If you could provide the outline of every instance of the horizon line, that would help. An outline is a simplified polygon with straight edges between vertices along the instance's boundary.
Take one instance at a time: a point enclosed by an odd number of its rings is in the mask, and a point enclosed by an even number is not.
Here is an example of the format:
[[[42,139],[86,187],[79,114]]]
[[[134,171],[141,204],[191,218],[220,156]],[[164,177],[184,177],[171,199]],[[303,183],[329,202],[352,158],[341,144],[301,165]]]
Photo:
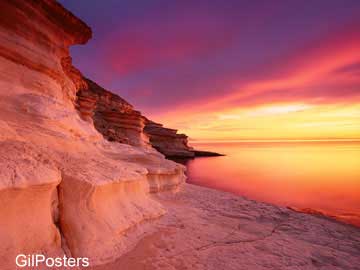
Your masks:
[[[340,138],[342,139],[246,139],[226,140],[199,140],[189,139],[189,143],[225,143],[246,142],[360,142],[360,138],[356,138],[348,139]]]

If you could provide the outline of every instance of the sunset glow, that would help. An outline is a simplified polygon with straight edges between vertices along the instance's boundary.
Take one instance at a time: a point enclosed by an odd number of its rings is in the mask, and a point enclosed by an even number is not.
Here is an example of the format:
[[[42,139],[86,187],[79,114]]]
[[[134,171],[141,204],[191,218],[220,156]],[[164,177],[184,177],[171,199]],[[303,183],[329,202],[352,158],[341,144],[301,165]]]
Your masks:
[[[331,214],[354,224],[360,225],[360,215],[356,214],[352,215],[348,213],[360,213],[360,203],[359,188],[360,170],[353,169],[360,167],[359,152],[359,144],[355,142],[310,142],[306,141],[294,142],[253,142],[232,143],[226,142],[193,144],[199,149],[220,149],[228,155],[220,159],[200,159],[189,162],[189,176],[192,183],[229,191],[263,201],[269,201],[276,204],[285,205],[292,205],[299,208],[306,208],[311,207],[320,211]],[[219,176],[227,181],[219,181]],[[217,168],[215,174],[213,168]]]
[[[218,112],[206,114],[197,114],[192,118],[187,118],[187,121],[178,123],[187,134],[192,134],[195,141],[197,137],[203,140],[220,140],[257,139],[355,139],[359,138],[360,116],[360,104],[355,104],[344,106],[335,104],[331,105],[280,104],[255,107],[243,108],[234,108]]]
[[[265,0],[105,0],[0,0],[0,205],[0,270],[26,269],[149,270],[291,270],[360,270],[360,0],[319,0],[313,1]]]
[[[360,7],[356,1],[325,3],[291,4],[285,1],[280,4],[265,4],[255,3],[246,5],[237,1],[229,1],[229,6],[220,1],[192,3],[179,2],[174,5],[165,5],[162,1],[146,5],[146,15],[134,4],[122,4],[112,0],[103,12],[88,10],[84,14],[86,20],[94,23],[95,38],[84,48],[74,49],[75,62],[83,72],[128,100],[152,119],[178,129],[196,141],[258,139],[360,139]],[[80,14],[83,10],[79,4],[62,1]],[[128,14],[118,14],[119,10],[126,10]],[[111,23],[114,27],[106,28]],[[90,50],[93,57],[89,59]],[[116,15],[111,9],[117,10]]]

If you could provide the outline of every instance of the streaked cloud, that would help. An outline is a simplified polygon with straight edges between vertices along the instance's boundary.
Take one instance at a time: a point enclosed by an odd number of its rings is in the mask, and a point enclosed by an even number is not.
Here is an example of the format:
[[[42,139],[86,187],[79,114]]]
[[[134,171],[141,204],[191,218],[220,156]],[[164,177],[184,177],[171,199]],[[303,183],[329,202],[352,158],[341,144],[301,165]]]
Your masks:
[[[299,2],[279,1],[271,2],[254,1],[246,2],[233,0],[225,1],[216,0],[210,1],[121,1],[109,0],[106,5],[91,5],[87,2],[62,0],[67,5],[78,11],[94,27],[94,40],[84,47],[73,49],[75,63],[90,77],[124,97],[151,118],[177,128],[195,138],[211,139],[222,138],[232,139],[250,137],[292,138],[303,137],[360,137],[360,124],[354,115],[358,115],[360,100],[360,1],[333,1]],[[86,9],[80,7],[86,4]]]

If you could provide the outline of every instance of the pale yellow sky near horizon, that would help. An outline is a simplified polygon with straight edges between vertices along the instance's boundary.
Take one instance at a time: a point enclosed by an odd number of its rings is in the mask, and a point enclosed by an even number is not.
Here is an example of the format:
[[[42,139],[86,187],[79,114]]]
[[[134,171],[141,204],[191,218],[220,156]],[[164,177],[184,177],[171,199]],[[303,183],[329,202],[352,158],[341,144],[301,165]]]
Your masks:
[[[267,140],[322,139],[356,139],[360,138],[360,103],[352,104],[317,104],[295,103],[279,103],[277,104],[269,104],[261,106],[242,108],[233,108],[226,110],[211,112],[200,112],[190,115],[184,115],[184,119],[165,118],[161,120],[169,124],[169,126],[178,128],[180,133],[186,133],[192,141],[223,141],[246,140]]]

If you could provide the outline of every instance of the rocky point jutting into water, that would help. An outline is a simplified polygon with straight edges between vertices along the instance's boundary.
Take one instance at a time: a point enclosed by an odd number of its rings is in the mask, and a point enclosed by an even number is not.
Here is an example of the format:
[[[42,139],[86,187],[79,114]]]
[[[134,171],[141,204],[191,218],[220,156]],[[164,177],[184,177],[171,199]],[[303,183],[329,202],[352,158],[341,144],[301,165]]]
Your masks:
[[[15,257],[19,254],[42,254],[53,257],[58,256],[89,257],[92,269],[347,269],[357,269],[360,264],[359,251],[360,234],[359,229],[322,218],[296,213],[287,209],[257,202],[225,193],[184,184],[184,167],[169,160],[149,145],[149,141],[162,152],[169,150],[170,155],[188,150],[186,137],[149,121],[124,100],[86,79],[71,63],[69,46],[86,43],[92,36],[90,28],[54,0],[1,0],[0,5],[0,201],[0,270],[16,270]]]
[[[176,129],[167,128],[163,126],[163,125],[147,119],[145,119],[145,126],[144,130],[145,134],[149,137],[149,141],[152,146],[167,157],[172,158],[191,158],[203,156],[203,157],[217,156],[221,156],[223,155],[215,152],[197,150],[188,145],[188,136],[184,134],[179,134]]]
[[[194,149],[188,145],[188,137],[184,134],[178,134],[176,129],[167,128],[160,124],[152,121],[141,115],[139,111],[134,110],[133,106],[117,95],[103,88],[91,80],[84,78],[86,84],[77,91],[76,107],[81,115],[82,119],[93,123],[95,127],[107,140],[112,141],[129,144],[135,146],[141,146],[145,147],[150,145],[167,157],[178,158],[192,158],[196,156],[216,156],[220,154],[204,151],[199,151]]]
[[[195,156],[193,148],[188,145],[188,137],[184,134],[178,134],[176,129],[165,128],[162,124],[156,123],[147,119],[146,118],[146,122],[144,132],[149,136],[149,140],[152,146],[167,157],[187,157],[191,158]]]

